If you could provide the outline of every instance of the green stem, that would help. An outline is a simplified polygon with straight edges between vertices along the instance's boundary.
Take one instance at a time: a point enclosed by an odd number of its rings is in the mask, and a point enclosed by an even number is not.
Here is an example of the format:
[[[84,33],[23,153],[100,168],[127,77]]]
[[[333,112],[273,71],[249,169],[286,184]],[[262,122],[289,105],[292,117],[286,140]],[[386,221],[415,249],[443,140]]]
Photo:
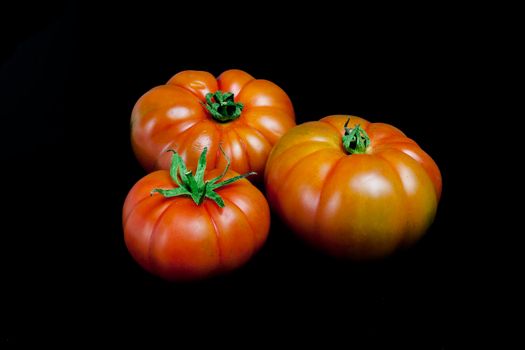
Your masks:
[[[350,154],[361,154],[365,153],[370,144],[370,139],[368,135],[365,130],[361,128],[359,124],[352,129],[347,127],[350,120],[350,116],[344,125],[345,133],[342,138],[343,146],[346,151]]]
[[[170,175],[173,181],[178,187],[170,189],[156,189],[152,190],[151,195],[155,193],[161,194],[167,198],[179,196],[190,196],[197,205],[201,205],[206,197],[212,200],[221,208],[225,205],[223,200],[215,191],[220,188],[228,185],[234,182],[251,175],[257,174],[252,172],[236,176],[227,180],[219,182],[218,181],[224,177],[228,170],[230,165],[230,161],[221,146],[220,149],[227,161],[227,165],[222,174],[208,181],[204,181],[204,175],[206,167],[206,161],[207,147],[205,147],[199,159],[195,176],[188,170],[183,160],[177,152],[173,150],[167,151],[173,153],[172,162],[170,169]]]
[[[234,102],[234,94],[230,92],[223,93],[223,92],[219,90],[214,93],[208,93],[206,96],[206,104],[203,104],[214,119],[220,122],[228,122],[237,119],[241,114],[242,110],[244,106],[241,102]]]

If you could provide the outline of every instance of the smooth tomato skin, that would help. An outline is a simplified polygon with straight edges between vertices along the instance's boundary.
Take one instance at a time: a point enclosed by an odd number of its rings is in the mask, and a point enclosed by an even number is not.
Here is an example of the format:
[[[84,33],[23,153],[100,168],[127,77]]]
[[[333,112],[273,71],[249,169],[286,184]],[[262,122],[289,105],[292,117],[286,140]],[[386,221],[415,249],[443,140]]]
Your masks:
[[[196,280],[227,272],[239,267],[248,261],[263,245],[269,232],[270,216],[268,203],[261,192],[246,179],[239,180],[216,191],[224,200],[226,206],[222,209],[213,201],[206,199],[199,207],[188,197],[178,197],[166,198],[159,194],[149,195],[153,188],[173,188],[174,185],[167,170],[159,170],[148,175],[135,184],[125,200],[123,211],[123,226],[126,246],[134,259],[146,270],[167,280],[174,281]],[[221,171],[212,169],[205,177],[209,179],[219,175]],[[234,171],[229,171],[223,179],[237,175]]]
[[[207,169],[222,168],[226,163],[219,150],[220,143],[231,160],[231,168],[240,173],[255,171],[260,175],[250,178],[251,182],[262,178],[268,155],[276,141],[288,130],[295,125],[295,115],[291,101],[283,90],[270,81],[256,79],[247,73],[239,70],[227,70],[216,79],[210,73],[201,71],[182,71],[171,78],[167,84],[153,88],[138,100],[132,112],[131,123],[131,138],[134,151],[138,160],[147,171],[159,169],[169,169],[171,157],[165,152],[169,149],[176,149],[190,169],[195,170],[201,150],[208,146]],[[230,122],[222,123],[215,121],[203,105],[207,93],[213,93],[218,90],[234,93],[236,102],[243,102],[244,108],[240,117]]]
[[[333,256],[358,260],[378,258],[389,255],[399,247],[411,245],[423,235],[434,219],[441,192],[441,174],[435,162],[412,140],[408,138],[398,129],[390,125],[381,123],[370,123],[362,118],[351,117],[349,127],[360,124],[369,135],[371,143],[365,154],[348,155],[341,144],[345,123],[349,116],[328,116],[316,122],[307,122],[288,131],[275,146],[269,157],[265,174],[265,183],[268,200],[271,206],[298,235],[314,246]]]

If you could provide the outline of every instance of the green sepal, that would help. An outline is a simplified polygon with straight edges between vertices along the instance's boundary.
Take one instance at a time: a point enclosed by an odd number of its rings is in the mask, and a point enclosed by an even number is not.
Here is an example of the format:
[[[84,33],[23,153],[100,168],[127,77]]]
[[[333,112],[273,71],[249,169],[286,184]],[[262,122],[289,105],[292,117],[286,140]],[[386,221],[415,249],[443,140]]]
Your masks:
[[[216,202],[217,205],[222,208],[225,206],[224,200],[217,193],[212,191],[208,191],[206,194],[206,197]]]
[[[210,93],[206,94],[205,98],[207,103],[205,105],[203,102],[204,107],[208,110],[214,119],[221,122],[228,122],[237,119],[241,115],[244,105],[240,102],[234,102],[234,94],[230,92],[223,93],[223,92],[219,90],[214,93]]]
[[[221,209],[225,205],[223,199],[214,191],[220,188],[226,186],[234,182],[251,175],[257,174],[252,172],[241,175],[219,182],[226,174],[230,166],[230,161],[220,145],[220,150],[227,160],[227,164],[222,174],[208,181],[204,181],[206,163],[207,147],[204,148],[199,158],[195,176],[187,168],[183,160],[175,150],[168,150],[173,153],[170,169],[170,176],[173,181],[178,187],[170,189],[155,189],[151,191],[151,195],[158,193],[168,198],[179,196],[190,196],[197,205],[201,205],[205,198],[212,199]]]
[[[241,179],[245,178],[252,175],[256,175],[258,173],[254,172],[250,172],[248,173],[236,176],[221,182],[213,184],[210,185],[211,190],[214,190],[220,187],[226,186]]]
[[[348,128],[350,117],[349,117],[344,125],[345,132],[342,138],[343,146],[346,151],[350,154],[361,154],[365,153],[370,144],[370,139],[368,135],[365,130],[361,128],[359,124],[352,129]]]
[[[167,189],[155,189],[151,191],[151,195],[156,194],[154,193],[159,193],[168,198],[183,195],[191,195],[191,193],[184,188],[182,187],[177,187],[179,188]]]

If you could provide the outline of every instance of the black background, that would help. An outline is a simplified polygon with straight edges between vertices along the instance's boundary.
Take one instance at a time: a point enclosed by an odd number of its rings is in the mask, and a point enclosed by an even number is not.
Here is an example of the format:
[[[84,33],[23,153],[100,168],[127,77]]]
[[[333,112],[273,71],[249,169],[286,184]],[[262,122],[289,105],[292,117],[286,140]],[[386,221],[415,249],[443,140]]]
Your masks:
[[[223,4],[203,14],[200,7],[178,4],[130,8],[87,7],[70,3],[32,7],[30,16],[23,4],[8,10],[14,24],[3,24],[4,41],[0,74],[2,174],[3,196],[9,206],[2,212],[4,228],[1,235],[4,334],[2,342],[17,342],[29,339],[59,341],[71,335],[81,340],[101,339],[109,335],[121,340],[165,338],[178,343],[185,339],[196,344],[211,340],[226,344],[237,341],[242,334],[255,343],[281,335],[293,341],[414,343],[418,348],[443,348],[454,344],[468,296],[464,288],[470,281],[460,254],[469,237],[459,213],[469,207],[461,169],[469,163],[449,147],[453,133],[446,122],[455,117],[457,128],[469,118],[459,105],[462,71],[461,40],[446,30],[456,18],[422,9],[418,16],[394,17],[387,8],[382,16],[373,11],[366,17],[332,8],[308,10],[304,15],[266,8],[262,11],[231,11],[236,6]],[[129,120],[132,107],[141,95],[183,69],[207,70],[216,75],[229,68],[240,68],[257,77],[274,81],[288,93],[294,104],[298,123],[332,114],[351,114],[397,126],[429,153],[441,168],[444,186],[436,220],[426,236],[413,248],[382,261],[361,264],[333,260],[302,244],[274,215],[267,245],[244,267],[229,275],[191,284],[171,284],[144,273],[126,252],[121,225],[121,208],[128,190],[145,174],[133,156],[129,138]]]

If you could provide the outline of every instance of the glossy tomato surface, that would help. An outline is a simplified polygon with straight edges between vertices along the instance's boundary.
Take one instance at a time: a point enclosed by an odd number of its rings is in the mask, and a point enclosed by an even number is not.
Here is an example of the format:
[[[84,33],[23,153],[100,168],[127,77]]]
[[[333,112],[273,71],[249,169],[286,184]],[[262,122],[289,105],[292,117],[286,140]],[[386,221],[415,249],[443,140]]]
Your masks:
[[[265,174],[265,184],[270,205],[298,235],[314,246],[334,256],[356,259],[377,258],[387,256],[399,247],[411,245],[421,237],[433,221],[441,193],[441,174],[435,162],[412,140],[408,138],[398,129],[388,124],[372,123],[357,117],[351,117],[348,127],[352,128],[358,123],[370,137],[370,144],[363,154],[348,154],[341,142],[348,116],[328,116],[319,121],[305,123],[292,129],[281,138],[270,155]]]
[[[226,165],[223,157],[220,156],[219,145],[223,147],[227,155],[231,160],[231,169],[241,173],[256,171],[261,179],[268,155],[274,145],[285,132],[295,125],[294,109],[288,96],[282,89],[270,81],[257,79],[242,70],[227,70],[216,79],[212,74],[202,71],[182,71],[171,78],[166,85],[161,85],[150,90],[138,100],[132,112],[131,123],[131,137],[133,149],[138,160],[147,171],[169,168],[170,157],[165,150],[175,149],[182,157],[189,169],[195,170],[201,150],[205,147],[209,149],[207,164],[207,169],[222,168]],[[232,121],[222,122],[215,119],[206,108],[206,94],[219,91],[233,93],[235,102],[243,104],[241,116]]]
[[[205,199],[199,206],[188,196],[166,198],[159,194],[150,195],[152,190],[158,188],[173,188],[174,184],[167,170],[159,170],[148,175],[135,184],[126,198],[123,210],[123,222],[125,243],[133,258],[146,270],[167,280],[189,280],[200,279],[232,270],[244,264],[264,243],[268,234],[270,220],[268,203],[261,192],[246,179],[241,180],[220,188],[215,192],[223,198],[225,206],[221,209],[213,200]],[[207,173],[205,178],[210,179],[219,175],[222,171],[212,170]],[[229,170],[223,179],[228,179],[238,174]]]

